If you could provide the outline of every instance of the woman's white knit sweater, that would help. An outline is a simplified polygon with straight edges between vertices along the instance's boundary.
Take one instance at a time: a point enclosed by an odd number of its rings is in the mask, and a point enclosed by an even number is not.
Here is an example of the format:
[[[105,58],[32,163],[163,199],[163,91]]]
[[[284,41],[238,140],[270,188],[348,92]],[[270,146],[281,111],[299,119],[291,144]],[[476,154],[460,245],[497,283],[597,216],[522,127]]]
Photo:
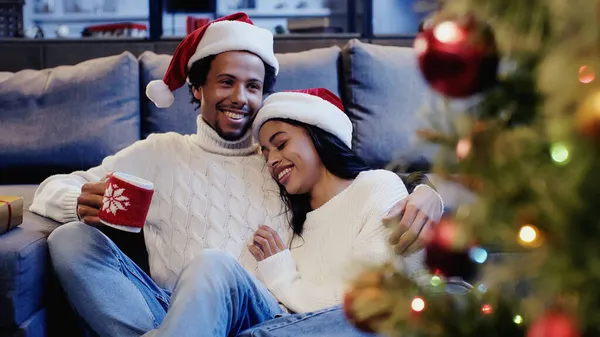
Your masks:
[[[400,178],[393,172],[382,170],[364,171],[345,189],[318,209],[308,213],[301,236],[294,238],[291,249],[278,253],[258,263],[259,277],[279,301],[290,310],[296,312],[304,312],[316,310],[341,303],[345,286],[353,275],[367,264],[377,265],[390,260],[393,254],[388,240],[391,230],[383,226],[382,217],[399,201],[409,194]],[[422,268],[424,252],[420,251],[399,262],[399,266],[405,273],[410,274]]]
[[[112,156],[107,157],[100,166],[66,175],[56,175],[45,180],[36,192],[30,211],[55,219],[62,223],[77,221],[76,206],[82,185],[88,182],[97,182],[110,171],[120,171],[146,179],[154,183],[155,190],[144,230],[152,278],[162,287],[172,290],[183,268],[202,248],[215,248],[230,252],[249,272],[256,272],[257,262],[247,248],[256,229],[263,224],[273,227],[287,243],[287,216],[280,198],[278,187],[267,171],[265,163],[249,133],[245,138],[235,142],[225,141],[198,116],[198,132],[194,135],[182,135],[174,133],[150,135],[147,139],[139,141]]]

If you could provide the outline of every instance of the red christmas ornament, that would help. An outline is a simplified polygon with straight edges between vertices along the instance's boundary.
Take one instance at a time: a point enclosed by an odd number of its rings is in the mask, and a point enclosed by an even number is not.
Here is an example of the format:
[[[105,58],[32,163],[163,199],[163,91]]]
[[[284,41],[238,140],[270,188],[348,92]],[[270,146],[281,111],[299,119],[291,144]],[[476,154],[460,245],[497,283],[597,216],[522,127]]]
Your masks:
[[[443,218],[438,225],[434,227],[433,232],[429,238],[425,246],[426,257],[425,262],[431,271],[436,274],[440,273],[447,278],[452,277],[460,277],[466,280],[470,280],[475,276],[477,269],[476,265],[469,253],[469,249],[475,246],[466,242],[466,237],[459,230],[455,222],[451,219],[447,218]]]
[[[559,312],[548,312],[537,319],[530,327],[527,334],[527,337],[579,337],[580,335],[574,320],[566,314]]]
[[[499,60],[493,37],[490,31],[484,27],[479,26],[471,19],[466,24],[461,24],[456,21],[446,21],[438,23],[427,28],[422,32],[418,34],[414,42],[414,48],[418,56],[419,66],[425,79],[433,89],[440,93],[453,98],[464,98],[484,90],[496,83]]]

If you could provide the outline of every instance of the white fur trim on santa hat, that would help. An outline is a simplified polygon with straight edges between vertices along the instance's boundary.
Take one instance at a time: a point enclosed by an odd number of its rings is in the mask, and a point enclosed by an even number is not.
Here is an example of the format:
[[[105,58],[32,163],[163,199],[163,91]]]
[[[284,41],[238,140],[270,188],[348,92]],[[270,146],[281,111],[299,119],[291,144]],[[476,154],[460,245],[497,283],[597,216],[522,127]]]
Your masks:
[[[226,20],[210,24],[200,41],[193,56],[188,61],[188,69],[196,61],[208,56],[215,55],[229,51],[248,51],[253,53],[260,57],[266,63],[275,68],[275,74],[278,75],[279,65],[273,51],[273,35],[270,31],[248,23],[239,21],[232,21]]]
[[[280,92],[271,95],[264,101],[264,105],[259,111],[253,124],[253,134],[256,140],[258,140],[259,131],[263,124],[272,119],[280,118],[283,119],[291,119],[315,126],[332,134],[340,138],[350,149],[352,140],[352,123],[346,114],[333,104],[317,96],[304,93],[294,92]]]
[[[160,108],[164,108],[168,107],[172,105],[174,101],[174,96],[166,84],[161,80],[154,80],[149,82],[146,88],[146,94],[149,99],[154,102],[156,106]]]

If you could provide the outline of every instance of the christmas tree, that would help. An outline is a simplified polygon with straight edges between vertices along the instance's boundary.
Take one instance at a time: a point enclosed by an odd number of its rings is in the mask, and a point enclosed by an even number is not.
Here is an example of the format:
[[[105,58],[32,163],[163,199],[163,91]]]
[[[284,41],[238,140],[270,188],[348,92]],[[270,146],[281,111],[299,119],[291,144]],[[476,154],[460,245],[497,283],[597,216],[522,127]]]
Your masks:
[[[440,146],[433,173],[462,184],[477,195],[475,202],[463,205],[442,220],[427,241],[428,282],[419,282],[401,275],[391,264],[367,270],[354,280],[345,300],[345,310],[350,320],[361,329],[397,336],[514,336],[543,337],[600,336],[600,107],[600,80],[595,80],[595,73],[600,67],[600,2],[593,0],[448,0],[439,4],[439,9],[415,39],[414,48],[424,80],[446,100],[433,114],[432,127],[420,133],[423,138]],[[467,294],[458,296],[445,291],[453,276],[468,277],[478,263],[483,263],[482,280]],[[494,251],[513,258],[489,265],[486,260]]]

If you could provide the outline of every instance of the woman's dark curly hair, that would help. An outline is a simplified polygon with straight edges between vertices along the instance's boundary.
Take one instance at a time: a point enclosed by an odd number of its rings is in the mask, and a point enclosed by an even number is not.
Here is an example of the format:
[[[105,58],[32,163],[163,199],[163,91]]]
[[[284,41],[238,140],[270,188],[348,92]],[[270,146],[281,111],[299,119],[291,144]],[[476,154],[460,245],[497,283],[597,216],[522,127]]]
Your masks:
[[[215,59],[216,55],[212,55],[201,59],[193,63],[188,72],[188,77],[191,84],[188,83],[189,90],[191,95],[191,103],[197,105],[195,109],[199,109],[201,104],[200,100],[196,99],[193,94],[193,88],[199,88],[205,84],[212,62]],[[271,93],[276,82],[275,68],[263,62],[265,67],[265,77],[263,83],[263,94],[267,94]]]

